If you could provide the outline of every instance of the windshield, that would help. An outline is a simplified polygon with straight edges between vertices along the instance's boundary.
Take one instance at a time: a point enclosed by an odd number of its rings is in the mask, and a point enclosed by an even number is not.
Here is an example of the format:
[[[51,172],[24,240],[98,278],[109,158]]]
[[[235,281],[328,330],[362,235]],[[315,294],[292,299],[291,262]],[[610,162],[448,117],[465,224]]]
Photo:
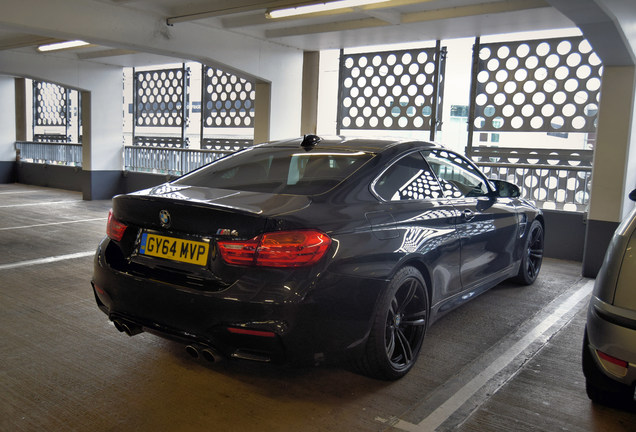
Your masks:
[[[300,148],[266,147],[258,147],[242,151],[217,161],[176,180],[173,184],[270,193],[306,195],[320,194],[334,187],[372,158],[373,154],[360,151],[334,150],[318,150],[306,151]]]

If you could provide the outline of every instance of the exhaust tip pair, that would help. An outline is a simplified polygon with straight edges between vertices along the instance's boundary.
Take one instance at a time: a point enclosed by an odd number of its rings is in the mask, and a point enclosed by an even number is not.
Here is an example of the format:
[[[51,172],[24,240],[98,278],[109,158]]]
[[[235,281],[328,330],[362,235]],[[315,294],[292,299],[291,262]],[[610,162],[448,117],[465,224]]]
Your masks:
[[[113,322],[116,329],[121,332],[125,333],[131,337],[135,335],[143,332],[143,330],[140,326],[121,320],[114,320]]]
[[[209,347],[198,346],[191,344],[185,347],[186,351],[191,357],[196,359],[201,357],[207,361],[213,363],[219,362],[223,360],[223,356],[217,351]]]

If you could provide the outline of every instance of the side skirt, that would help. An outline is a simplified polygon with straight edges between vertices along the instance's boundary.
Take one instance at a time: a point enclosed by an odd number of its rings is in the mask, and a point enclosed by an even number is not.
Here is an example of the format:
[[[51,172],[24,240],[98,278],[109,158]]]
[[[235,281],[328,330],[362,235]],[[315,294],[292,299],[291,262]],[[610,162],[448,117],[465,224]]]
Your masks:
[[[429,325],[436,321],[447,313],[451,311],[510,278],[516,276],[519,270],[520,263],[516,262],[512,266],[501,272],[494,278],[488,280],[467,289],[447,299],[441,301],[431,307],[431,309]]]

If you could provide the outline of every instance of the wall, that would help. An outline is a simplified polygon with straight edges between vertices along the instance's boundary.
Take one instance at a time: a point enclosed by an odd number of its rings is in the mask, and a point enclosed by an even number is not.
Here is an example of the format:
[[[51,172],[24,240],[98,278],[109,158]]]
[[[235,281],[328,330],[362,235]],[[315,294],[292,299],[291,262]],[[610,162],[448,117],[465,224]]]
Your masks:
[[[628,177],[635,175],[628,170],[633,161],[636,145],[633,131],[636,126],[634,113],[636,96],[636,66],[604,66],[598,122],[597,139],[594,154],[593,173],[583,265],[583,276],[595,277],[600,269],[607,247],[614,231],[634,204],[626,198],[630,191],[628,183],[635,181]]]
[[[91,96],[90,114],[91,148],[88,159],[83,160],[84,170],[120,170],[122,166],[122,157],[121,146],[123,133],[122,118],[122,68],[75,60],[60,56],[10,51],[0,51],[0,73],[15,76],[19,76],[51,82],[67,87],[90,92]],[[15,114],[15,106],[11,106],[11,112]],[[12,141],[16,140],[14,135]]]
[[[180,23],[167,27],[164,17],[153,16],[104,2],[77,0],[22,0],[19,5],[4,8],[0,17],[0,23],[28,32],[66,39],[81,39],[109,47],[124,49],[188,60],[196,61],[264,83],[271,84],[271,116],[268,116],[271,139],[298,137],[300,132],[303,51],[218,28],[193,23]],[[21,70],[15,76],[28,76],[31,70],[43,73],[42,68]],[[7,72],[4,67],[7,63],[0,52],[0,73]],[[121,88],[116,94],[116,98],[121,106]]]
[[[0,183],[7,183],[15,181],[14,167],[15,157],[14,143],[16,134],[15,99],[15,84],[13,78],[0,76],[0,172]]]

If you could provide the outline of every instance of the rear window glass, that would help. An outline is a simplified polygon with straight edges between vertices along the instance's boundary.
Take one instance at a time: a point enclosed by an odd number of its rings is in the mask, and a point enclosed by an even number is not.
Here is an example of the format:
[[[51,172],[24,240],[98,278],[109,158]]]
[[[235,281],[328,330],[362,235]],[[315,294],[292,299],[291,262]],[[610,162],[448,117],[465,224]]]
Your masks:
[[[335,150],[318,150],[306,151],[300,148],[257,147],[243,151],[222,159],[176,180],[174,184],[270,193],[308,195],[323,193],[334,187],[368,161],[374,155],[366,152]]]

